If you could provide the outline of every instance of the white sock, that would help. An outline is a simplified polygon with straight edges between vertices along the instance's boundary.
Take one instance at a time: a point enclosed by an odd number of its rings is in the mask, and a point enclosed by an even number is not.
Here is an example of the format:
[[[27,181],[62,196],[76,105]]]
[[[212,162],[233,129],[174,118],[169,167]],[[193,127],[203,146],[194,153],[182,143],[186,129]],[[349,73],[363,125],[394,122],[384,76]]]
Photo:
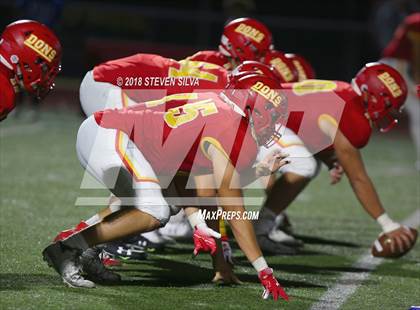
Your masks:
[[[384,213],[376,219],[377,223],[381,226],[384,233],[387,233],[396,229],[400,228],[401,225],[400,224],[395,222],[385,213]]]

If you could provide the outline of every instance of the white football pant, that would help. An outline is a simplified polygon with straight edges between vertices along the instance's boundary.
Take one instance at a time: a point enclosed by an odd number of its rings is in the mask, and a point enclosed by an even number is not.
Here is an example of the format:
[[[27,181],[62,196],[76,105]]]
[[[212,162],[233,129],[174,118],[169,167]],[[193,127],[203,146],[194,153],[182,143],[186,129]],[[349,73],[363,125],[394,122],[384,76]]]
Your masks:
[[[78,158],[83,167],[94,177],[103,184],[117,197],[121,200],[123,206],[133,206],[145,213],[149,214],[161,222],[163,227],[168,220],[170,215],[170,209],[162,194],[158,179],[151,166],[141,152],[124,132],[114,129],[107,129],[99,126],[96,122],[93,116],[89,116],[81,125],[78,132],[76,146]]]
[[[86,72],[86,74],[80,86],[79,93],[80,100],[82,108],[86,116],[90,116],[95,112],[110,108],[121,108],[135,104],[135,102],[122,92],[121,88],[112,84],[104,82],[98,82],[94,80],[93,71]]]
[[[282,174],[290,172],[308,178],[314,178],[318,174],[320,167],[319,163],[307,149],[301,139],[290,129],[286,128],[282,134],[281,138],[268,148],[264,147],[260,147],[257,157],[256,162],[262,161],[268,154],[275,150],[278,150],[289,155],[288,159],[290,163],[280,168],[279,172]]]

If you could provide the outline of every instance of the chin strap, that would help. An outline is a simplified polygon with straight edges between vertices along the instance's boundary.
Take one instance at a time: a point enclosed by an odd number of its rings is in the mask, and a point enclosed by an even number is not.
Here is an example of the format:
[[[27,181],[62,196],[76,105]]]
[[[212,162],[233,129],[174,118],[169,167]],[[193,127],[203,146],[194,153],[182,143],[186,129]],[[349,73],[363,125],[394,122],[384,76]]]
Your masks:
[[[249,123],[251,131],[251,133],[254,139],[255,140],[258,147],[260,146],[257,136],[255,128],[254,121],[252,115],[251,109],[248,105],[246,108],[246,110],[248,115]]]
[[[379,127],[379,129],[381,133],[385,133],[389,131],[393,128],[398,124],[398,120],[393,118],[389,115],[386,115],[386,118],[391,121],[390,122],[385,128]]]

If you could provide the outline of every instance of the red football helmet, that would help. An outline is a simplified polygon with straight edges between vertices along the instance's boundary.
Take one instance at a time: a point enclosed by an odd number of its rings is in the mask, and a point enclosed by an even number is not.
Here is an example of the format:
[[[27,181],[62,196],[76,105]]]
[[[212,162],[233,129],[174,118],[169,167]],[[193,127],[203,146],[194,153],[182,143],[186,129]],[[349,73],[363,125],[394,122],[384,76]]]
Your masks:
[[[281,83],[287,83],[296,82],[299,80],[297,68],[293,63],[291,59],[287,57],[284,53],[276,50],[271,50],[266,53],[266,55],[264,59],[264,63],[273,67],[278,74],[280,78]]]
[[[303,57],[297,54],[293,54],[289,53],[284,55],[291,60],[295,67],[297,71],[298,75],[298,80],[296,81],[303,81],[309,79],[315,79],[316,75],[314,70],[311,64]]]
[[[236,68],[230,73],[230,78],[235,77],[237,78],[245,76],[249,74],[256,74],[256,73],[264,75],[270,78],[279,82],[282,82],[282,79],[278,72],[275,70],[273,66],[270,66],[260,62],[254,61],[244,61]]]
[[[356,75],[352,81],[352,85],[356,92],[361,96],[367,113],[369,117],[382,132],[387,132],[396,125],[398,121],[390,114],[395,111],[400,111],[407,97],[407,87],[403,78],[400,73],[390,66],[377,62],[366,64]]]
[[[247,60],[255,60],[259,61],[262,60],[265,54],[272,46],[272,34],[264,24],[252,18],[240,18],[234,20],[227,24],[224,28],[219,47],[220,52],[226,56],[233,58],[235,61],[240,62]]]
[[[21,20],[10,24],[6,27],[1,36],[0,45],[0,53],[13,68],[16,80],[20,86],[30,94],[39,100],[46,96],[49,91],[54,87],[54,79],[61,69],[61,64],[62,48],[60,42],[53,32],[46,26],[38,22],[29,20]]]
[[[275,138],[279,138],[280,134],[276,130],[276,126],[283,118],[287,116],[287,102],[286,97],[278,90],[281,88],[280,83],[262,74],[257,73],[231,79],[225,89],[221,94],[221,98],[226,102],[234,107],[238,107],[243,112],[242,115],[246,117],[250,125],[252,134],[259,145],[270,146]]]

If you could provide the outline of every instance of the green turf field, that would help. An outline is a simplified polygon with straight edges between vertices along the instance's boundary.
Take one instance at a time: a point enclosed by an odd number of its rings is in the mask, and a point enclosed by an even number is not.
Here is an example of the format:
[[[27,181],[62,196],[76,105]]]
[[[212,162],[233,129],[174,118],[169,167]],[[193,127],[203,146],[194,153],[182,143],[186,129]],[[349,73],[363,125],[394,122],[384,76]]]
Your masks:
[[[146,262],[127,264],[120,269],[124,282],[117,286],[102,286],[89,290],[67,288],[62,284],[58,275],[41,260],[41,251],[58,231],[71,226],[95,212],[95,207],[74,207],[77,196],[106,196],[107,192],[79,189],[83,174],[75,153],[76,131],[82,120],[63,111],[59,116],[45,113],[37,123],[29,124],[12,118],[0,124],[0,237],[1,245],[0,268],[0,309],[204,309],[209,308],[238,309],[269,308],[309,309],[337,280],[343,272],[359,273],[365,271],[351,266],[366,251],[379,232],[378,225],[361,210],[346,180],[332,188],[324,170],[289,210],[296,231],[306,243],[304,253],[298,256],[268,257],[269,265],[274,268],[278,278],[292,298],[290,303],[260,300],[261,287],[253,269],[238,249],[234,252],[239,263],[235,270],[245,285],[234,287],[216,287],[208,282],[212,279],[211,263],[207,255],[191,260],[192,245],[184,243],[161,254],[152,254]],[[413,167],[414,152],[409,140],[400,133],[392,133],[388,136],[375,136],[363,153],[370,173],[389,213],[398,220],[403,220],[420,207],[419,175]],[[408,309],[411,305],[420,304],[420,246],[400,260],[390,260],[380,265],[344,304],[343,309]]]

